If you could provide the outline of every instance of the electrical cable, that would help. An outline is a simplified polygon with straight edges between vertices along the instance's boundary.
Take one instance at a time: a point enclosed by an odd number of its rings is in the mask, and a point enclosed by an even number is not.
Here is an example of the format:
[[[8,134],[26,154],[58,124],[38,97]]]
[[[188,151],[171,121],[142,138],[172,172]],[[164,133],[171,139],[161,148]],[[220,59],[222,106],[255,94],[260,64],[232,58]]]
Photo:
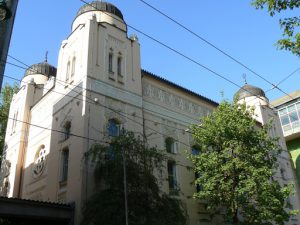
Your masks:
[[[285,81],[293,75],[298,71],[300,70],[300,68],[298,68],[291,73],[285,77],[275,85],[275,87],[278,86],[279,85]],[[272,88],[270,88],[270,89],[266,91],[266,93],[274,89],[274,87]],[[294,100],[294,99],[295,98],[291,99]]]
[[[143,124],[136,121],[125,115],[123,114],[127,114],[122,112],[121,112],[106,106],[99,103],[96,104],[98,105],[113,111],[118,114],[132,121],[141,126],[145,126]],[[85,97],[91,101],[86,101],[89,103],[95,104],[94,100],[89,98],[86,95]],[[151,128],[147,127],[148,128],[155,132],[164,136],[165,134],[158,132],[158,131]],[[68,86],[69,89],[74,92],[80,95],[82,95],[82,93],[80,92],[78,92],[73,89],[72,89]],[[168,126],[168,125],[155,121],[153,121],[152,122],[156,123]],[[178,142],[180,143],[190,148],[190,146],[182,142]],[[174,127],[171,128],[177,129],[181,131],[184,130],[179,128]],[[28,66],[28,65],[19,60],[17,61],[20,62],[24,65]],[[76,87],[76,85],[72,84],[68,84],[68,85]],[[64,93],[60,93],[56,91],[53,91],[60,94],[65,95]],[[81,88],[84,90],[90,91],[89,89]],[[65,84],[67,83],[65,81],[61,81],[62,82]],[[15,57],[10,56],[11,58],[15,59],[17,58],[13,58]],[[79,99],[80,101],[84,101],[82,99],[76,98]],[[61,80],[56,79],[56,81],[60,81]],[[151,120],[147,119],[148,121],[152,121]],[[21,67],[19,67],[23,69],[25,68]],[[144,118],[140,117],[138,117],[142,119]],[[74,96],[69,96],[72,97]],[[10,78],[12,78],[11,76]],[[160,114],[159,112],[158,114]]]
[[[141,34],[151,40],[168,49],[178,55],[193,63],[206,70],[218,77],[247,92],[260,99],[265,100],[260,96],[256,95],[250,91],[245,89],[245,88],[237,84],[221,74],[200,63],[192,58],[164,43],[155,38],[136,28],[128,24],[126,24],[127,26]],[[90,3],[89,3],[84,0],[79,0],[82,2],[92,7],[97,10],[102,11]],[[111,17],[120,22],[124,23],[124,21],[117,18],[111,16],[110,14],[103,11],[101,12]],[[275,107],[270,104],[273,108]]]
[[[293,97],[288,94],[278,87],[278,83],[277,85],[274,85],[273,83],[268,80],[240,61],[215,45],[195,32],[193,31],[189,28],[173,18],[155,7],[147,2],[143,0],[138,0],[141,2],[145,5],[152,9],[171,21],[176,24],[180,27],[187,31],[191,34],[197,38],[201,40],[218,51],[232,60],[252,73],[266,82],[286,95],[293,99]]]

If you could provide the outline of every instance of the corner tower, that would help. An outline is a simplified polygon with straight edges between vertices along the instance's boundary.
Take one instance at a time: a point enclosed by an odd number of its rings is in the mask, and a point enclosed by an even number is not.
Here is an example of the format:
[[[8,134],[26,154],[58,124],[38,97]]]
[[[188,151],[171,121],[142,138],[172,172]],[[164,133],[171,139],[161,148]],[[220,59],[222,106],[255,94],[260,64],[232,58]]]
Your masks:
[[[58,79],[66,82],[65,86],[72,84],[76,85],[85,79],[84,84],[85,88],[98,92],[104,89],[103,85],[107,85],[120,89],[129,90],[136,94],[141,95],[141,78],[140,55],[140,47],[136,37],[127,38],[127,26],[120,10],[115,6],[106,2],[95,1],[82,6],[77,13],[72,25],[72,32],[68,38],[62,42],[58,63]]]
[[[291,163],[291,157],[287,149],[285,141],[281,127],[279,118],[276,110],[270,107],[269,101],[264,92],[261,88],[250,85],[246,83],[235,95],[239,103],[244,103],[248,106],[254,107],[254,119],[262,125],[264,125],[269,122],[272,122],[271,126],[269,129],[269,136],[278,139],[278,144],[282,150],[282,151],[278,157],[278,167],[274,174],[274,178],[278,181],[281,186],[285,186],[292,183],[295,188],[295,194],[288,197],[287,202],[291,205],[291,209],[298,209],[300,205],[299,196],[299,187],[294,169]],[[286,224],[292,224],[296,223],[300,221],[300,216],[297,215]]]

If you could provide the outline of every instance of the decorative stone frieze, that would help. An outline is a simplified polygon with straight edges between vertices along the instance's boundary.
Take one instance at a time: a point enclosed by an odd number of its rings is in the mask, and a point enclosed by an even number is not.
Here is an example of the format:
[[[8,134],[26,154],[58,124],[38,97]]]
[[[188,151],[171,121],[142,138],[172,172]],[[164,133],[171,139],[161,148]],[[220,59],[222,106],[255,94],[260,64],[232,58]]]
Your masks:
[[[143,86],[143,96],[149,97],[150,98],[161,102],[169,106],[172,106],[180,110],[197,116],[198,117],[202,117],[207,115],[210,114],[212,110],[207,107],[200,105],[197,104],[172,93],[166,92],[168,91],[163,90],[158,87],[144,81]]]

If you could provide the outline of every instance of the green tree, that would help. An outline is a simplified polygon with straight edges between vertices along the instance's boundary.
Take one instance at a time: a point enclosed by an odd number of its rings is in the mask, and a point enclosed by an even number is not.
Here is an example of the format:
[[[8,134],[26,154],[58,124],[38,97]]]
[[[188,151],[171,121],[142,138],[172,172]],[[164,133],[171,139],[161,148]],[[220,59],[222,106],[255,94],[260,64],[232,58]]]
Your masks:
[[[291,215],[296,212],[287,209],[287,198],[291,193],[291,186],[282,187],[273,177],[277,167],[277,159],[281,151],[276,138],[271,138],[268,134],[271,124],[260,126],[253,118],[254,110],[244,105],[237,104],[236,102],[230,103],[225,101],[221,103],[217,109],[210,115],[204,118],[201,122],[201,126],[193,125],[192,130],[194,138],[198,146],[199,153],[190,156],[195,168],[195,173],[199,174],[199,178],[196,179],[195,184],[201,185],[202,189],[193,195],[197,198],[206,200],[208,208],[212,213],[225,212],[225,219],[232,224],[266,225],[277,224],[283,225],[284,221],[288,221]]]
[[[11,86],[10,85],[6,83],[2,90],[0,98],[0,156],[2,156],[2,151],[4,147],[4,144],[7,124],[9,113],[10,104],[13,96],[13,94],[17,93],[19,89],[16,83]]]
[[[140,137],[136,138],[132,132],[123,131],[120,136],[113,138],[110,145],[94,145],[87,154],[88,159],[92,162],[94,162],[95,170],[96,192],[89,198],[84,209],[82,224],[117,225],[125,224],[124,187],[123,179],[124,175],[123,170],[123,155],[125,154],[126,164],[128,207],[128,216],[130,225],[186,225],[186,215],[181,203],[178,199],[173,198],[161,192],[159,188],[159,180],[154,174],[161,174],[166,156],[154,147],[150,148]]]
[[[298,16],[292,16],[294,17],[290,17],[284,18],[279,20],[280,25],[283,30],[283,38],[279,40],[278,40],[277,44],[279,48],[279,49],[283,49],[291,51],[294,55],[300,56],[300,35],[299,31],[300,21],[300,17]],[[270,16],[274,16],[276,13],[280,13],[282,11],[288,10],[292,10],[300,7],[300,0],[255,0],[251,3],[258,9],[262,9],[266,6],[268,11],[270,15]]]

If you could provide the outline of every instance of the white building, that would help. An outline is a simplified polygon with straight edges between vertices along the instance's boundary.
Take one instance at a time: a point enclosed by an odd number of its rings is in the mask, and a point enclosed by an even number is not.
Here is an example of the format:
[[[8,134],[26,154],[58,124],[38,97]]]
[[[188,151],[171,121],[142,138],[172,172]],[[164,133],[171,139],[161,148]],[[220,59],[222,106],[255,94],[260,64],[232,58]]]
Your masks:
[[[72,25],[72,31],[66,40],[62,41],[59,54],[57,70],[46,62],[33,65],[26,71],[18,93],[12,99],[6,136],[6,145],[2,170],[2,194],[9,197],[55,202],[75,202],[75,224],[79,223],[82,204],[93,191],[93,173],[83,159],[84,154],[96,142],[100,142],[106,139],[110,132],[115,132],[117,127],[121,126],[128,130],[148,136],[150,145],[156,145],[160,149],[165,149],[165,139],[173,139],[173,146],[168,154],[173,157],[177,164],[166,164],[165,177],[161,189],[171,195],[175,189],[180,188],[182,194],[178,196],[184,203],[188,212],[190,225],[207,224],[221,224],[218,219],[210,216],[204,209],[204,204],[190,198],[195,190],[195,186],[191,185],[195,174],[186,168],[192,164],[186,159],[185,150],[189,150],[194,143],[190,135],[184,131],[191,123],[198,123],[200,117],[208,115],[218,104],[213,101],[141,69],[140,60],[140,47],[137,36],[127,36],[127,27],[120,10],[113,5],[98,1],[81,7]],[[262,116],[257,119],[263,124],[266,118],[274,116],[265,103],[259,104],[259,112]],[[288,154],[283,163],[289,177],[291,173]],[[167,177],[172,177],[176,182],[168,182]]]

